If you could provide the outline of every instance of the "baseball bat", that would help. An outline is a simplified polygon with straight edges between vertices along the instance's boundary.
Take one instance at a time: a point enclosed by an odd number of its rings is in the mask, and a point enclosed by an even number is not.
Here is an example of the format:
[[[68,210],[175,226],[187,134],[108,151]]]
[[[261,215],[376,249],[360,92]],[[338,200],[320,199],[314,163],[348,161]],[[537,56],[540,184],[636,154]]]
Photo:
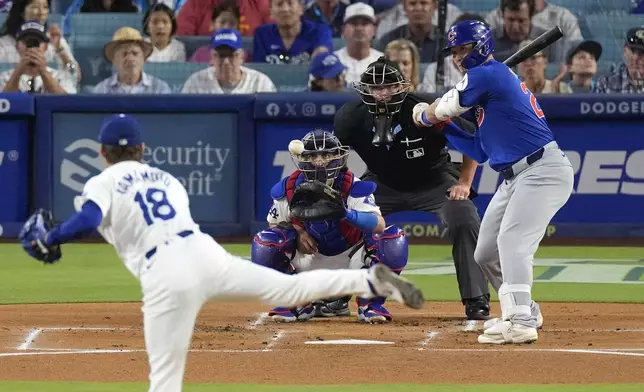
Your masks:
[[[505,59],[504,64],[511,68],[531,57],[535,54],[551,45],[555,42],[563,37],[563,33],[559,27],[555,25],[555,27],[547,31],[516,52],[506,60]]]

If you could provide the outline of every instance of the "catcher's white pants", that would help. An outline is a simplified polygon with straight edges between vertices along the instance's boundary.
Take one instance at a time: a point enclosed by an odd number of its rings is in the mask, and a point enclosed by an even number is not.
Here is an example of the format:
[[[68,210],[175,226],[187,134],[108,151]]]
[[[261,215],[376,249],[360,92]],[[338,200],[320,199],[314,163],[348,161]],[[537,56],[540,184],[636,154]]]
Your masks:
[[[360,245],[360,248],[352,255],[353,247],[338,255],[332,256],[326,256],[319,253],[311,254],[305,254],[297,251],[295,256],[291,263],[298,273],[308,271],[319,269],[360,269],[366,266],[364,259],[365,254],[364,245]]]
[[[201,308],[209,299],[217,297],[231,297],[257,299],[271,306],[299,306],[322,298],[357,295],[369,298],[374,296],[369,287],[368,270],[322,270],[306,272],[295,275],[287,275],[232,255],[226,251],[208,235],[197,232],[189,237],[179,238],[167,245],[160,246],[144,267],[140,279],[143,295],[144,334],[150,369],[150,392],[181,392],[186,361],[197,316]]]

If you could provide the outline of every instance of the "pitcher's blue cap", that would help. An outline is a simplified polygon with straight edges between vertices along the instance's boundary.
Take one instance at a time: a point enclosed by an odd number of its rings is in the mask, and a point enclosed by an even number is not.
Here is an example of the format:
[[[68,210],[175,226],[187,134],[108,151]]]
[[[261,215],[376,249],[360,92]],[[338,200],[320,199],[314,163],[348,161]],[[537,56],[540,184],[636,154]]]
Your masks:
[[[139,122],[132,116],[124,114],[115,114],[103,120],[98,139],[101,144],[113,146],[134,146],[142,144],[141,129]]]

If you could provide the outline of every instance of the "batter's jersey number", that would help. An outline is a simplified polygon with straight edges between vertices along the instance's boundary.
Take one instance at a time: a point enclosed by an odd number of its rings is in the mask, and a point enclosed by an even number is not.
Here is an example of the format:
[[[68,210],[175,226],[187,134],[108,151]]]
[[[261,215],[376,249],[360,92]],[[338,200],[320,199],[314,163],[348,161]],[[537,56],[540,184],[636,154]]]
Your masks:
[[[524,94],[529,94],[530,96],[530,103],[534,111],[538,118],[545,118],[544,113],[539,106],[537,102],[537,100],[535,96],[527,87],[525,83],[521,83],[521,88]]]
[[[176,214],[175,210],[169,202],[165,190],[154,188],[149,188],[145,194],[145,198],[140,192],[137,192],[134,199],[139,205],[141,209],[147,225],[152,225],[154,222],[153,218],[163,220],[165,221],[174,218]]]

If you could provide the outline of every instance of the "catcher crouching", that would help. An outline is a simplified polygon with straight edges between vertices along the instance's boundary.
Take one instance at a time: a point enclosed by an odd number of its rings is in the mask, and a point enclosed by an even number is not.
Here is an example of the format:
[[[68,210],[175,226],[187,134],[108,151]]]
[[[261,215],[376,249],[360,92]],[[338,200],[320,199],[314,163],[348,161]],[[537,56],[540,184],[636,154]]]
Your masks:
[[[294,274],[316,269],[354,269],[367,268],[376,263],[382,263],[399,274],[407,264],[408,254],[408,242],[402,229],[396,226],[387,227],[373,196],[377,184],[369,181],[360,181],[347,167],[349,148],[342,145],[332,133],[320,129],[309,133],[301,140],[294,140],[289,145],[289,150],[298,169],[275,185],[270,192],[274,203],[267,216],[269,227],[255,235],[252,246],[251,258],[252,262],[289,274]],[[283,322],[305,321],[315,317],[345,316],[350,314],[348,305],[349,297],[324,300],[296,308],[277,307],[268,313],[274,321]],[[386,297],[377,297],[371,299],[357,298],[358,311],[357,316],[359,321],[370,323],[388,322],[392,320],[392,315],[384,306]]]

